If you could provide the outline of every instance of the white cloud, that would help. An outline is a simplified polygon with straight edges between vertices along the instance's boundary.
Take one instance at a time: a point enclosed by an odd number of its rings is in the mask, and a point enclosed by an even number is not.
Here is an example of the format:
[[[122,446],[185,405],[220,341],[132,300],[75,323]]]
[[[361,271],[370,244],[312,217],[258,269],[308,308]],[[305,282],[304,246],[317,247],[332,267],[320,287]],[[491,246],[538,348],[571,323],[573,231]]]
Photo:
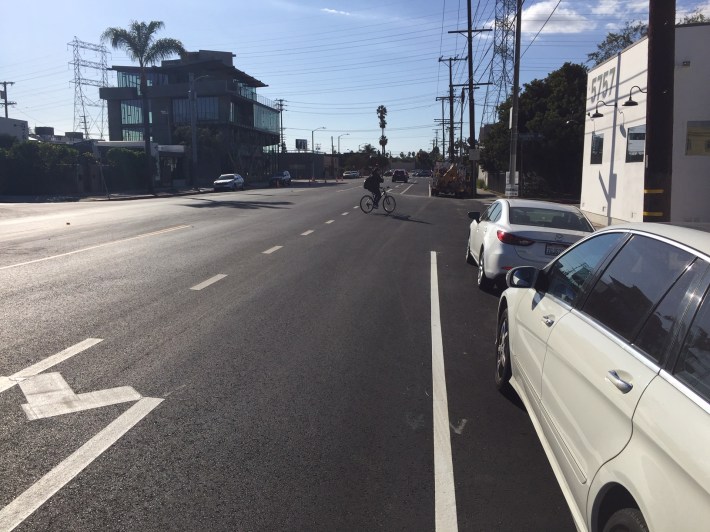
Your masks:
[[[603,16],[636,13],[646,13],[648,10],[648,0],[599,0],[599,2],[591,6],[591,12],[595,15],[601,15]]]
[[[523,33],[532,33],[551,34],[578,33],[589,30],[594,28],[594,23],[580,13],[558,4],[558,0],[544,0],[533,5],[523,11],[522,26]],[[554,13],[550,16],[553,11],[554,8]]]
[[[352,16],[351,12],[341,11],[337,10],[328,8],[322,8],[321,11],[328,14],[338,15],[345,16]]]

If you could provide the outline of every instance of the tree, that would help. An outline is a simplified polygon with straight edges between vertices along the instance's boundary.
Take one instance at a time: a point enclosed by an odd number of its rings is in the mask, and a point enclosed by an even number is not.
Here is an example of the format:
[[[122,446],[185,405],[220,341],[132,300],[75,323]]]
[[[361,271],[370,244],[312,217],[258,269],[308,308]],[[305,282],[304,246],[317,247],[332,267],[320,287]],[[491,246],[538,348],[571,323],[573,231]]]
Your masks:
[[[146,71],[146,67],[177,54],[183,57],[187,52],[179,40],[169,38],[155,39],[156,32],[164,28],[163,21],[153,21],[149,23],[132,21],[128,29],[113,27],[107,28],[101,36],[101,41],[108,41],[114,49],[119,49],[125,51],[131,60],[138,62],[140,70],[140,91],[142,102],[143,133],[146,157],[151,166],[150,131],[148,101],[146,92],[148,85]],[[150,192],[154,191],[153,172],[151,168],[148,174]]]
[[[551,73],[543,80],[534,80],[524,86],[519,102],[519,171],[528,182],[537,179],[557,193],[576,196],[581,188],[581,179],[587,70],[584,65],[565,63],[561,68]],[[499,121],[486,129],[480,163],[487,172],[500,172],[508,170],[510,133],[507,126],[511,103],[509,99],[499,106]]]
[[[697,9],[691,13],[684,16],[678,24],[685,24],[700,23],[709,22],[710,19],[701,12],[699,8],[695,8]]]
[[[384,134],[384,131],[387,124],[386,119],[387,109],[384,105],[380,105],[377,109],[377,114],[379,121],[379,126],[381,129],[381,136],[379,142],[382,148],[382,154],[384,155],[385,151],[385,147],[387,143],[387,138]]]
[[[597,51],[587,54],[588,62],[593,62],[593,67],[612,57],[643,37],[647,35],[648,31],[648,25],[642,22],[638,22],[632,23],[627,21],[619,33],[609,32],[603,42],[597,45]]]

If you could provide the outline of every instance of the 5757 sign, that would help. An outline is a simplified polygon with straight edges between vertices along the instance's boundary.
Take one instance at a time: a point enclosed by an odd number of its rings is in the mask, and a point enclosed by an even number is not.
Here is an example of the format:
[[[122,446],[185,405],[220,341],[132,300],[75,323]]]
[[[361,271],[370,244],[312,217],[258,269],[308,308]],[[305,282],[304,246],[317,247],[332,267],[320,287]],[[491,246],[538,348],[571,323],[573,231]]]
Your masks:
[[[594,103],[599,99],[606,99],[607,95],[611,95],[615,80],[616,72],[616,67],[613,67],[593,78],[591,81],[591,102]]]

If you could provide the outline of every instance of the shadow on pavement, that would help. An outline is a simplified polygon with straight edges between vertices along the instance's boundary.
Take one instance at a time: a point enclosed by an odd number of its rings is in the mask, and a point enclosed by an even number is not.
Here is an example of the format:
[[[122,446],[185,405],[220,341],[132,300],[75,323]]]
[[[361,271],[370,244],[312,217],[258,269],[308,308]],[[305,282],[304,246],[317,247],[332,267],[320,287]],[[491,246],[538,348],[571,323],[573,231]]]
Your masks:
[[[393,219],[408,222],[430,225],[432,223],[422,220],[412,219],[411,215],[403,214],[388,214],[384,212],[379,212],[374,214],[377,215],[384,216]]]
[[[259,209],[263,208],[268,209],[281,209],[294,204],[288,201],[276,202],[233,200],[217,200],[205,198],[192,197],[190,198],[186,198],[196,203],[186,203],[183,205],[194,208],[215,208],[220,207],[227,208],[250,209]]]

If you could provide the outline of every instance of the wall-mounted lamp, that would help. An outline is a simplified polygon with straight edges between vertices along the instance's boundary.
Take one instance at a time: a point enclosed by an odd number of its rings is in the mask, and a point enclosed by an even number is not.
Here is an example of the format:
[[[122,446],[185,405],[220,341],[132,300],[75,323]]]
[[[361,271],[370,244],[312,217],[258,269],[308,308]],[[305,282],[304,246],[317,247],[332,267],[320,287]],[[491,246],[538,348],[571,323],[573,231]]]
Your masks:
[[[592,118],[599,118],[605,116],[601,113],[600,113],[598,109],[600,105],[608,106],[616,108],[617,107],[616,103],[612,104],[607,103],[603,101],[598,101],[595,110],[596,111],[592,114],[587,114]]]
[[[636,89],[640,92],[643,93],[647,93],[647,90],[643,90],[638,86],[633,86],[630,91],[628,100],[621,105],[626,106],[637,106],[638,104],[639,103],[632,99],[633,90]]]

